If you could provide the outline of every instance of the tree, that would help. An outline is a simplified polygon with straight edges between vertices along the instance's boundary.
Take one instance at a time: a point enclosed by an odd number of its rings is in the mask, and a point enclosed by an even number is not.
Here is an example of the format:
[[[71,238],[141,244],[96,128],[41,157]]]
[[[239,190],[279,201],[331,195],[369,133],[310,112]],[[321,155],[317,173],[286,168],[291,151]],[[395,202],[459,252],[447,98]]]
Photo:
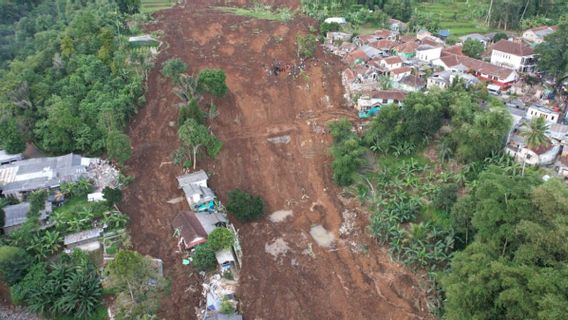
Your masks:
[[[189,159],[193,164],[193,169],[196,169],[197,157],[198,152],[202,147],[206,148],[209,156],[215,158],[219,152],[223,143],[214,136],[210,134],[208,129],[193,119],[187,119],[178,130],[178,135],[180,139],[181,145],[177,152],[177,157],[182,159]]]
[[[296,35],[297,49],[297,54],[299,58],[310,58],[314,56],[316,52],[317,46],[317,38],[312,34],[308,34],[304,35]]]
[[[337,23],[328,23],[322,22],[320,25],[320,34],[325,37],[326,36],[328,32],[335,32],[340,30],[340,25]]]
[[[457,199],[458,185],[454,183],[448,183],[441,186],[438,190],[434,196],[432,200],[432,204],[437,208],[449,212],[453,205]]]
[[[227,228],[220,227],[215,229],[208,235],[207,242],[209,248],[215,252],[222,249],[226,249],[230,248],[233,244],[235,240],[234,234]]]
[[[216,97],[222,97],[227,93],[228,89],[225,83],[226,77],[225,72],[220,69],[205,69],[199,73],[198,80],[198,87],[200,91],[209,93]]]
[[[568,78],[568,57],[565,52],[568,52],[568,19],[566,19],[558,25],[558,30],[555,32],[545,37],[545,41],[536,47],[535,52],[538,56],[538,69],[547,73],[555,79],[556,83],[555,88],[556,90],[560,89],[564,80]]]
[[[469,39],[464,42],[462,50],[464,54],[472,58],[476,59],[480,59],[482,54],[484,50],[485,49],[483,45],[480,41],[473,39]]]
[[[545,121],[543,117],[539,117],[531,120],[527,130],[522,132],[522,135],[526,138],[528,146],[532,148],[537,148],[546,145],[548,141],[546,134],[548,130],[548,126]]]
[[[118,4],[119,8],[122,13],[131,14],[138,13],[140,9],[141,5],[141,0],[115,0]]]
[[[20,281],[26,274],[34,262],[32,257],[21,248],[8,246],[0,246],[0,273],[1,279],[9,285],[13,285]]]
[[[245,222],[255,220],[261,217],[263,213],[264,207],[263,200],[259,196],[255,196],[248,193],[238,189],[229,192],[228,197],[229,197],[228,202],[226,207],[228,211],[234,215],[239,221]]]
[[[176,84],[180,82],[180,78],[182,74],[186,72],[188,66],[179,58],[172,58],[165,61],[162,65],[161,73],[165,76],[171,78]]]
[[[105,269],[106,276],[103,286],[116,292],[115,306],[116,318],[121,320],[132,319],[143,319],[144,316],[155,314],[158,308],[160,299],[166,286],[165,280],[157,271],[151,258],[143,256],[135,251],[125,250],[121,250],[115,255],[115,259],[108,263]]]
[[[202,125],[206,125],[206,117],[207,117],[206,113],[202,111],[199,107],[196,99],[192,99],[187,105],[184,105],[180,108],[178,118],[178,126],[182,126],[187,119],[194,119],[197,123]]]
[[[0,121],[0,147],[4,149],[7,153],[11,154],[15,154],[20,153],[24,151],[26,147],[25,141],[22,135],[19,131],[16,124],[15,119],[11,119],[7,120]]]
[[[496,43],[497,42],[504,39],[508,39],[508,35],[506,33],[502,32],[497,32],[494,36],[492,41]]]
[[[106,147],[109,158],[114,160],[121,165],[131,157],[132,151],[129,139],[127,135],[121,132],[117,131],[111,131],[108,135],[106,141]]]
[[[331,153],[334,159],[332,164],[333,174],[333,178],[336,183],[341,186],[348,186],[352,184],[354,180],[354,175],[357,171],[364,163],[363,156],[366,151],[360,144],[360,140],[358,136],[351,131],[352,127],[351,123],[345,118],[334,122],[329,125],[330,131],[334,141],[333,145],[331,149]]]
[[[112,188],[107,186],[102,191],[104,199],[109,203],[109,206],[113,206],[121,201],[123,196],[122,191],[118,188]]]
[[[200,271],[209,271],[215,268],[217,264],[216,256],[215,255],[215,251],[211,249],[207,243],[196,246],[191,256],[192,263],[195,268]]]

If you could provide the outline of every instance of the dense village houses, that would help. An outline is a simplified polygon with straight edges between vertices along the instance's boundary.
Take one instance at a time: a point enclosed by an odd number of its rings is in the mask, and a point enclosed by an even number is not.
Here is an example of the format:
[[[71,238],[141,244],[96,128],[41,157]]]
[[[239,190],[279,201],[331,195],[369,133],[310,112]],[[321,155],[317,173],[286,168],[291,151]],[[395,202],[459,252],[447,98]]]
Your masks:
[[[94,159],[84,157],[74,154],[69,154],[64,156],[45,158],[39,158],[16,161],[5,165],[0,166],[0,190],[4,196],[13,196],[22,199],[25,194],[38,189],[51,189],[59,187],[64,182],[74,182],[87,175],[87,168]]]
[[[533,49],[521,43],[514,42],[507,40],[501,40],[492,46],[491,61],[492,64],[513,69],[520,72],[533,72],[536,66],[536,62]]]
[[[532,28],[525,31],[522,35],[522,39],[532,44],[539,44],[543,42],[545,37],[550,34],[558,30],[558,26],[540,26],[538,27]]]

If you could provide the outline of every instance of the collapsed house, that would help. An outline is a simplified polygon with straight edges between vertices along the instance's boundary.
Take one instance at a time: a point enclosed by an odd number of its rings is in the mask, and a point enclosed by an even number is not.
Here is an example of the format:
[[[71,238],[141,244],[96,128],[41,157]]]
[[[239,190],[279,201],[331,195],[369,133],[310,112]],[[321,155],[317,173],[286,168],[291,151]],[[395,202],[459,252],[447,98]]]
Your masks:
[[[12,163],[0,166],[0,190],[4,196],[13,196],[22,199],[25,194],[40,189],[51,189],[59,187],[63,182],[76,182],[82,177],[87,175],[87,169],[93,159],[74,154],[69,154],[64,156],[54,157],[39,158],[16,161]]]
[[[200,244],[207,242],[207,233],[203,227],[201,223],[194,213],[186,211],[177,215],[172,222],[172,225],[174,229],[174,233],[179,236],[178,246],[181,251],[182,249],[189,250]]]

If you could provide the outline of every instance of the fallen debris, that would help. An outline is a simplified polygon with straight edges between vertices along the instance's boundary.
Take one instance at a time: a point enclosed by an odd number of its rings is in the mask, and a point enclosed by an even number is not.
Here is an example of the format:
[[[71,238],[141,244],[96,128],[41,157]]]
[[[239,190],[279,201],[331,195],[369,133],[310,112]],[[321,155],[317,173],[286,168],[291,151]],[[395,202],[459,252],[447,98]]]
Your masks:
[[[270,218],[271,222],[276,223],[284,221],[286,218],[293,215],[293,211],[291,210],[278,210],[270,215],[269,220]]]
[[[321,246],[326,248],[330,248],[333,244],[335,240],[333,234],[325,229],[322,225],[316,225],[311,227],[310,234],[315,241]]]
[[[279,238],[270,244],[265,244],[265,252],[271,254],[275,260],[281,255],[286,255],[290,248],[285,240],[281,238]]]
[[[288,135],[281,135],[283,136],[279,136],[266,139],[271,143],[278,144],[288,144],[291,140],[290,136]]]

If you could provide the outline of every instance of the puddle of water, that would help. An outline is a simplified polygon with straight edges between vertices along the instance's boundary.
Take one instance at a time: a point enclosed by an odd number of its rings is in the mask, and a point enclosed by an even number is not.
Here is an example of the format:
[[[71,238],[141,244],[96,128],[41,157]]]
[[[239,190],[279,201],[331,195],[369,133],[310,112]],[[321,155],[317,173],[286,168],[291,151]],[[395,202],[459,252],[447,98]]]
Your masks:
[[[286,218],[293,215],[293,211],[291,210],[280,210],[273,213],[269,216],[269,220],[270,218],[271,222],[276,223],[284,221]]]
[[[323,247],[330,248],[333,243],[335,239],[332,233],[326,230],[323,226],[319,225],[315,225],[314,227],[313,225],[310,231],[310,234],[318,244],[319,245]]]

